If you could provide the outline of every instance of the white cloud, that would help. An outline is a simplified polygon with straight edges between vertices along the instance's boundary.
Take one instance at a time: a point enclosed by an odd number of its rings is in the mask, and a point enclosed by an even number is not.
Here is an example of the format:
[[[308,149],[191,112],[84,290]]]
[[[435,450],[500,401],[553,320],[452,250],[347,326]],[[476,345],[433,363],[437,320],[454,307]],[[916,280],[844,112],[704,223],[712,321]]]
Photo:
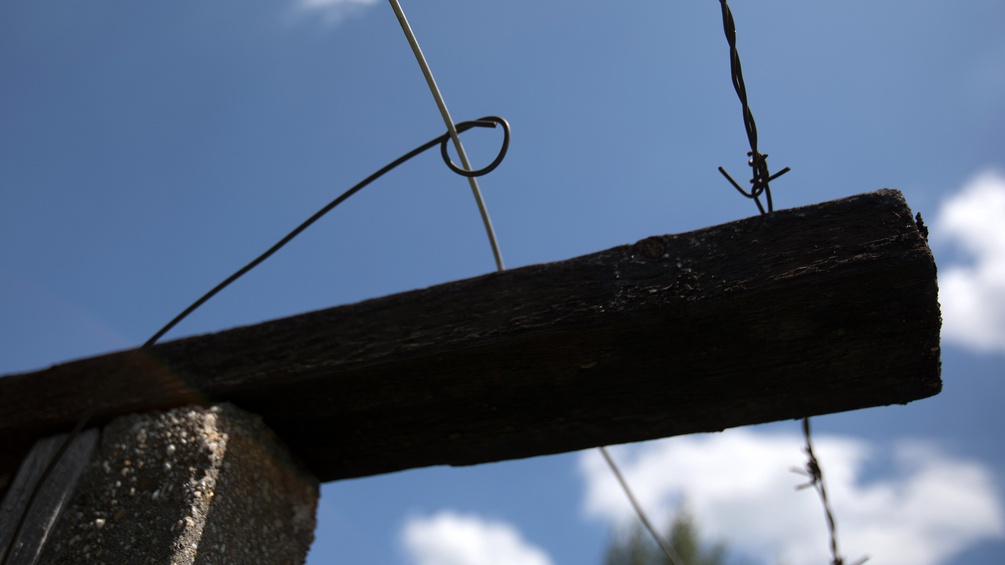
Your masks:
[[[510,565],[514,564],[529,565],[553,565],[550,557],[541,549],[525,541],[514,527],[508,523],[488,520],[474,515],[462,515],[445,509],[432,516],[409,518],[401,531],[401,541],[414,565]]]
[[[741,429],[713,435],[679,437],[638,445],[612,448],[612,453],[642,506],[665,529],[666,520],[684,495],[701,529],[712,539],[720,539],[744,553],[770,563],[829,563],[829,541],[820,501],[813,489],[793,490],[805,478],[788,471],[805,465],[802,436],[758,433]],[[861,440],[831,436],[814,437],[814,449],[820,461],[837,522],[839,549],[849,563],[867,554],[875,564],[935,565],[979,541],[1005,537],[1005,516],[989,470],[978,463],[947,456],[922,443],[899,443],[887,454]],[[583,452],[579,465],[586,482],[585,510],[588,516],[618,523],[635,518],[624,494],[598,452]],[[884,465],[881,477],[865,481],[865,466],[878,463]]]
[[[370,7],[377,4],[379,0],[297,0],[296,5],[298,14],[316,14],[322,17],[325,24],[333,26],[340,23],[350,16],[357,16]]]
[[[938,241],[958,246],[971,260],[970,264],[940,265],[939,285],[943,320],[942,336],[947,340],[984,352],[1005,352],[1005,176],[995,171],[986,171],[971,179],[962,189],[942,204],[933,227],[933,236]]]

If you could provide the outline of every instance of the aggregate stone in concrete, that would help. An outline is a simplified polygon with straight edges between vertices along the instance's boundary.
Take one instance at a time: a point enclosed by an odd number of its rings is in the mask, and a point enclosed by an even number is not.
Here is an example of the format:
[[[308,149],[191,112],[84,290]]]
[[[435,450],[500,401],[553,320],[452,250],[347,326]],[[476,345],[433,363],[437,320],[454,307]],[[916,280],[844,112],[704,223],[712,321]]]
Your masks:
[[[302,564],[313,539],[319,484],[315,477],[295,461],[275,435],[257,417],[225,403],[211,408],[187,407],[166,412],[127,416],[114,420],[103,429],[100,445],[77,487],[73,500],[64,512],[44,548],[40,562],[56,564],[204,565],[215,564]]]

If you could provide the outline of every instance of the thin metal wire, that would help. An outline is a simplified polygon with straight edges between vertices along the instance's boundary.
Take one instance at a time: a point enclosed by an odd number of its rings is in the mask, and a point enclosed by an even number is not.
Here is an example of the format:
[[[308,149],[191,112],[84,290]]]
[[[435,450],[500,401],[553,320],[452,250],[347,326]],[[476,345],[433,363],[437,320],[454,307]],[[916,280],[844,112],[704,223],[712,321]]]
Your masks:
[[[339,196],[297,227],[266,251],[208,292],[183,311],[149,339],[143,347],[151,346],[179,322],[219,292],[272,255],[323,216],[354,194],[386,173],[421,153],[437,145],[441,146],[441,157],[450,169],[457,173],[472,179],[478,176],[482,176],[494,170],[501,162],[507,153],[510,141],[510,127],[504,119],[496,116],[487,116],[474,121],[464,122],[456,126],[452,124],[449,132],[431,140],[396,159],[371,175]],[[450,160],[446,148],[446,142],[460,133],[475,127],[493,127],[497,125],[503,126],[504,137],[502,146],[494,161],[482,169],[472,170],[469,163],[465,161],[465,170],[460,170]]]
[[[824,509],[830,540],[830,549],[832,556],[831,565],[845,565],[844,558],[840,556],[838,549],[836,520],[830,505],[820,464],[814,452],[811,439],[810,418],[804,418],[802,422],[803,433],[806,444],[805,450],[808,459],[803,469],[792,469],[808,477],[810,481],[795,488],[798,490],[813,487],[819,494]],[[856,561],[853,565],[860,565],[866,562],[870,557],[866,556]]]
[[[438,144],[441,148],[441,157],[451,170],[469,178],[485,175],[494,170],[502,161],[507,153],[510,141],[510,127],[504,119],[496,116],[487,116],[477,120],[460,123],[455,127],[451,123],[451,131],[437,137],[419,146],[384,166],[340,195],[298,226],[267,250],[202,296],[156,332],[142,345],[141,349],[151,348],[163,336],[189,315],[218,293],[267,259],[322,217],[350,197],[388,172]],[[476,127],[493,127],[502,126],[504,136],[501,148],[495,159],[488,165],[475,171],[466,163],[466,170],[460,170],[450,160],[446,147],[447,141],[458,134]],[[22,535],[27,522],[27,516],[48,479],[72,443],[96,414],[97,408],[94,399],[104,396],[108,392],[108,388],[95,392],[83,414],[44,469],[34,486],[18,522],[10,545],[0,557],[0,565],[7,565],[16,548],[17,541]]]
[[[388,0],[404,32],[438,107],[442,117],[450,131],[452,127],[452,120],[445,102],[415,36],[398,0]],[[604,447],[599,447],[601,452],[617,478],[640,518],[659,545],[675,565],[685,565],[670,545],[659,536],[637,502],[615,463],[610,457]],[[468,178],[489,238],[498,271],[505,270],[500,250],[489,215],[475,178]],[[458,136],[452,135],[455,147],[465,168],[470,168],[464,149]]]
[[[750,192],[745,191],[721,166],[717,169],[731,184],[736,190],[746,197],[754,200],[761,214],[766,215],[773,212],[773,203],[769,183],[789,171],[789,166],[774,174],[770,174],[767,163],[767,155],[759,152],[757,144],[758,140],[756,124],[749,105],[738,52],[736,45],[736,31],[733,16],[726,0],[720,0],[724,31],[730,50],[731,76],[734,88],[741,103],[744,125],[750,146],[748,165],[752,168],[753,176],[750,181],[752,186]],[[814,453],[811,440],[810,417],[804,417],[801,423],[806,444],[805,451],[809,457],[804,470],[795,470],[810,477],[809,483],[798,486],[797,489],[813,487],[817,490],[823,505],[830,538],[830,548],[833,560],[831,565],[845,565],[843,558],[839,556],[835,518],[829,503],[820,465]],[[767,207],[762,206],[760,199],[761,194],[765,195]],[[857,561],[852,565],[860,565],[869,559],[865,557]],[[920,215],[917,221],[921,230]]]
[[[384,174],[422,152],[437,145],[441,145],[441,156],[450,169],[468,179],[486,230],[498,271],[505,269],[495,233],[477,182],[476,178],[494,170],[506,155],[510,139],[510,128],[504,119],[492,116],[471,122],[465,122],[455,126],[413,33],[397,1],[391,0],[392,6],[413,50],[447,127],[447,133],[428,142],[397,159],[354,186],[324,207],[267,250],[205,294],[169,322],[146,341],[141,348],[149,348],[174,327],[208,300],[264,261],[319,219],[348,198]],[[494,127],[501,124],[504,130],[503,146],[496,158],[490,165],[478,170],[473,169],[460,140],[459,133],[474,127]],[[94,416],[97,410],[93,400],[47,466],[29,497],[25,511],[20,518],[15,532],[14,541],[22,534],[28,514],[44,484],[73,441]],[[464,168],[460,169],[450,160],[446,146],[446,140],[452,140]],[[6,565],[13,551],[6,551],[0,565]]]
[[[648,518],[613,459],[605,447],[600,447],[599,450],[618,481],[633,507],[640,520],[661,549],[674,565],[685,565],[683,560],[670,543],[659,534]]]
[[[745,191],[721,166],[717,169],[731,184],[739,192],[746,197],[754,200],[761,214],[773,211],[773,205],[769,183],[789,171],[789,166],[772,175],[769,171],[767,163],[767,155],[759,152],[757,144],[758,140],[756,124],[749,106],[738,51],[736,47],[736,31],[732,13],[726,0],[720,0],[724,31],[730,50],[731,77],[733,85],[741,104],[744,124],[750,147],[748,164],[752,169],[753,175],[749,182],[752,186],[750,192]],[[766,197],[767,211],[760,201],[762,194]]]
[[[463,165],[466,169],[471,170],[469,162],[460,139],[455,130],[446,104],[413,32],[398,1],[399,0],[388,0],[406,37],[439,110]],[[504,264],[496,235],[479,187],[474,177],[468,177],[469,183],[480,213],[489,241],[498,272],[504,270]]]

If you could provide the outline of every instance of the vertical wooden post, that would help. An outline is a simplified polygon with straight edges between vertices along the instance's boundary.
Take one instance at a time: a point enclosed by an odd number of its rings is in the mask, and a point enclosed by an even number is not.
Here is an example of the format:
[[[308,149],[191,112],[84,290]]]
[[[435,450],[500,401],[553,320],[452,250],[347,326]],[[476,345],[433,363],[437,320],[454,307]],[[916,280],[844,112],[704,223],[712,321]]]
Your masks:
[[[303,563],[313,537],[319,481],[293,458],[272,432],[257,417],[225,403],[211,408],[183,407],[167,412],[125,416],[114,420],[101,430],[101,437],[76,486],[75,494],[60,516],[45,514],[53,523],[46,535],[20,539],[10,546],[19,555],[17,563],[75,564],[79,563],[188,565],[214,563]]]

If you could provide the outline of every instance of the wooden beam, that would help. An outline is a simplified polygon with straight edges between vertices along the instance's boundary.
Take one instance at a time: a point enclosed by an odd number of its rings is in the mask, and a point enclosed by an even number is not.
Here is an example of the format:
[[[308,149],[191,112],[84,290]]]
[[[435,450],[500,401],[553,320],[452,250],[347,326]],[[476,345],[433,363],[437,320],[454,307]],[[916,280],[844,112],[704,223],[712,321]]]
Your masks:
[[[0,461],[42,437],[71,427],[89,399],[98,407],[97,422],[119,414],[225,400],[260,415],[323,481],[443,464],[467,465],[912,401],[941,391],[936,264],[900,192],[885,190],[817,205],[781,211],[684,234],[651,237],[636,243],[556,263],[536,265],[221,332],[87,359],[0,379]]]

